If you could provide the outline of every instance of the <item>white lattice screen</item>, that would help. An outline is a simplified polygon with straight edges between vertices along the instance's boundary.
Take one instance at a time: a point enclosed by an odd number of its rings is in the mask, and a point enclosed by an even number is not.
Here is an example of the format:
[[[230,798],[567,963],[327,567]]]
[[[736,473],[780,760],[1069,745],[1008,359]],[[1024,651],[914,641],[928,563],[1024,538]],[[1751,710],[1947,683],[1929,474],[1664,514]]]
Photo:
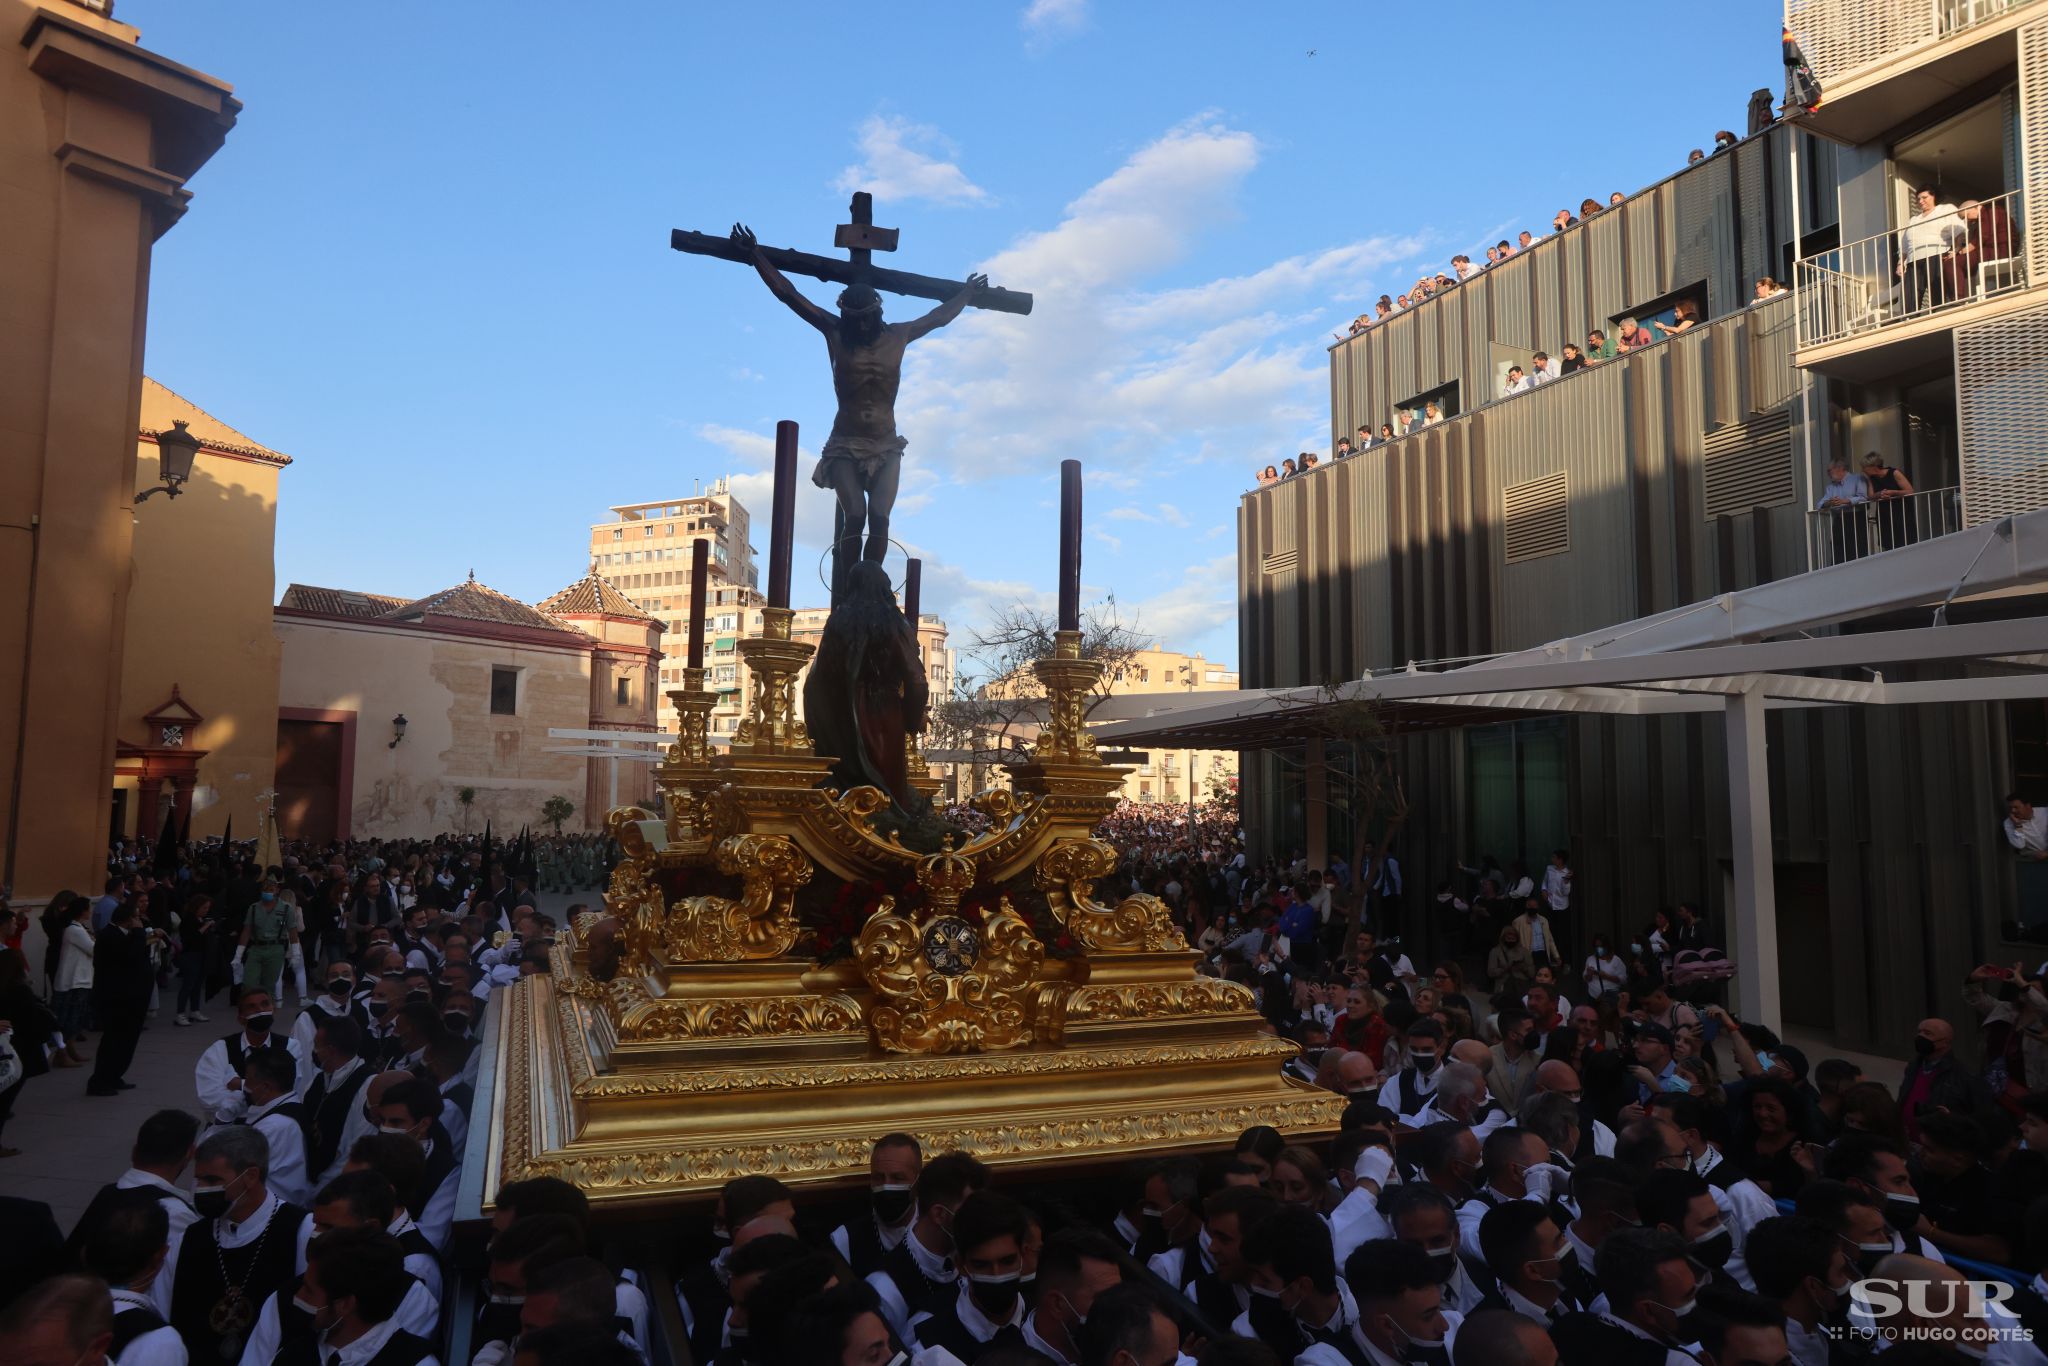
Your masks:
[[[2048,365],[2048,306],[1958,329],[1954,336],[1964,526],[1973,526],[2008,515],[2048,508]]]
[[[1808,64],[1823,87],[1865,66],[1937,36],[1939,6],[1929,0],[1785,0],[1784,22],[1799,41]]]
[[[2018,89],[2020,144],[2019,150],[2021,183],[2024,190],[2021,228],[2026,238],[2029,279],[2048,279],[2048,221],[2038,206],[2048,205],[2048,18],[2028,24],[2018,31],[2019,71]]]

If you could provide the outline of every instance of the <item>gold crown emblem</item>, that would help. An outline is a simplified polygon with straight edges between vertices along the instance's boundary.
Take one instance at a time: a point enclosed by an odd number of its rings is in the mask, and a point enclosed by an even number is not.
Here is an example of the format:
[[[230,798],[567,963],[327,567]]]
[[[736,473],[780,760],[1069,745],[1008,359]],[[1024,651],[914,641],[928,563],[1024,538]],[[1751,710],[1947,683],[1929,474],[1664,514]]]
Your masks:
[[[918,882],[929,894],[934,916],[950,915],[957,906],[963,894],[973,887],[977,877],[976,866],[973,860],[950,847],[942,851],[925,857],[918,865]]]

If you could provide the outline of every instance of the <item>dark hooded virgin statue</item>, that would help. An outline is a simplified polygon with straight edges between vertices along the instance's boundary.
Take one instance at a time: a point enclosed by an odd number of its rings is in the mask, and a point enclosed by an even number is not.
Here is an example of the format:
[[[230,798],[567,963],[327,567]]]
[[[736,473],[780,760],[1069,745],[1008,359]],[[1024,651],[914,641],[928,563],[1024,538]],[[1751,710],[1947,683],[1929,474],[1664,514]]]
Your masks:
[[[906,738],[924,729],[929,690],[912,628],[898,608],[887,574],[879,564],[863,561],[851,565],[844,596],[830,613],[803,689],[804,719],[817,754],[837,760],[829,781],[841,790],[872,785],[889,794],[902,812],[909,814],[925,804],[907,783]]]

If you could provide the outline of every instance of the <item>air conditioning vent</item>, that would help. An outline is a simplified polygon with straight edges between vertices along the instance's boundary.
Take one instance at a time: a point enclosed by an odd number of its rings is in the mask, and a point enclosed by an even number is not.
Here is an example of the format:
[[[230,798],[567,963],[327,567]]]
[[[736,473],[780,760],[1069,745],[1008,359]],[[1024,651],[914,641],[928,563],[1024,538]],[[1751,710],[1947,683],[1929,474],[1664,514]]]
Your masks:
[[[1788,408],[1782,408],[1706,434],[1703,454],[1704,512],[1707,521],[1748,513],[1753,508],[1775,506],[1793,502],[1797,496]]]
[[[1511,563],[1564,552],[1570,548],[1567,474],[1562,470],[1546,476],[1506,487],[1503,492],[1505,562]]]

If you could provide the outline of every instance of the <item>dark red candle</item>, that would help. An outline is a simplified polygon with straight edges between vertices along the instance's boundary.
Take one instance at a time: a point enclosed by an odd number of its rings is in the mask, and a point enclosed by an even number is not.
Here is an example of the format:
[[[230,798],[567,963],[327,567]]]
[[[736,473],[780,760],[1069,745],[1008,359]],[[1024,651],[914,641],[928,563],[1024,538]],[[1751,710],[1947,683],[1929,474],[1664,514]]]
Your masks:
[[[919,620],[921,581],[921,559],[911,558],[907,560],[902,598],[904,615],[914,629]]]
[[[1080,601],[1082,514],[1081,464],[1078,460],[1068,459],[1061,462],[1058,630],[1076,630],[1080,629]]]
[[[687,667],[693,669],[703,668],[708,578],[708,541],[701,538],[693,542],[690,583]]]
[[[798,443],[798,425],[793,421],[785,420],[777,423],[776,436],[769,569],[768,600],[771,607],[788,608],[790,604],[791,570]]]

